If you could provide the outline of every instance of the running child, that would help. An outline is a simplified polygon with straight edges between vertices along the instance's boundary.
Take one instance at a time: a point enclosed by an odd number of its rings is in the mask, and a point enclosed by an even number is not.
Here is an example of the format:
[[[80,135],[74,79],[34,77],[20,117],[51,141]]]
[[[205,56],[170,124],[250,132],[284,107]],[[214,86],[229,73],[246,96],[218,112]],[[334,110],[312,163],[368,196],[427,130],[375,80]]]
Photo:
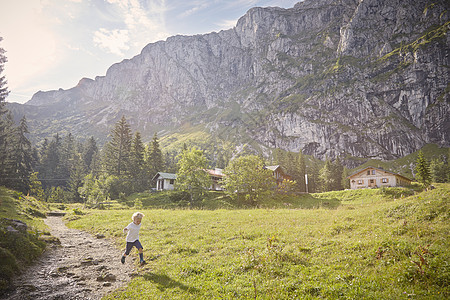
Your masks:
[[[126,256],[128,256],[133,247],[135,247],[139,250],[140,264],[142,265],[146,263],[143,258],[143,247],[139,240],[139,231],[141,226],[141,222],[144,215],[139,212],[135,212],[132,217],[133,222],[132,222],[126,227],[123,230],[124,233],[127,233],[126,240],[127,244],[126,245],[126,249],[121,259],[121,261],[124,265]]]

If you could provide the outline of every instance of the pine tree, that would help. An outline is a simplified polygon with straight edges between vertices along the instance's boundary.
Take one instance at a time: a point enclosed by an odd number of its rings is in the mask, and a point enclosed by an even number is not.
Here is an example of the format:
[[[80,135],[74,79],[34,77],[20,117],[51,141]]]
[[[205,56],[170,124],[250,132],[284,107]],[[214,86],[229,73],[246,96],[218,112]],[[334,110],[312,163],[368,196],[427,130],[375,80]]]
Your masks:
[[[344,171],[344,167],[341,162],[339,156],[338,156],[332,165],[332,185],[331,189],[334,190],[342,190],[343,188],[342,183],[342,179]]]
[[[9,157],[11,169],[9,175],[13,181],[10,186],[22,192],[26,192],[29,186],[29,179],[32,172],[33,156],[33,152],[32,147],[30,142],[26,136],[27,133],[29,133],[26,119],[24,116],[20,121],[20,123],[15,132],[16,134],[12,143],[12,146],[9,153]]]
[[[5,76],[1,76],[4,70],[4,65],[7,61],[5,54],[4,56],[5,50],[2,48],[0,48],[0,184],[4,183],[4,179],[1,178],[6,178],[5,169],[4,170],[7,156],[6,147],[7,131],[9,130],[6,122],[5,117],[7,111],[5,108],[6,97],[8,96],[9,92],[6,85],[6,81]],[[0,42],[4,39],[0,36]]]
[[[72,171],[75,167],[75,164],[79,164],[81,163],[79,159],[76,147],[75,141],[71,133],[70,133],[62,139],[61,144],[59,151],[60,162],[57,168],[57,172],[56,176],[58,179],[57,185],[63,187],[68,187]]]
[[[14,180],[14,170],[13,162],[11,157],[13,144],[16,138],[16,129],[11,112],[7,111],[6,110],[6,114],[0,119],[2,128],[0,134],[0,170],[0,185],[11,186],[11,181]]]
[[[130,167],[130,161],[132,138],[131,129],[123,115],[122,118],[116,123],[115,127],[112,132],[112,139],[107,143],[105,147],[104,160],[104,165],[106,172],[110,175],[114,175],[119,177],[128,175]]]
[[[83,185],[84,178],[87,173],[87,169],[81,156],[77,152],[77,154],[73,156],[73,165],[70,171],[70,178],[68,182],[67,200],[70,202],[82,202],[81,196],[79,192],[79,188]]]
[[[132,143],[131,155],[130,160],[131,170],[132,170],[131,174],[133,186],[133,192],[141,192],[148,188],[145,164],[145,147],[141,139],[141,136],[139,132],[136,132]]]
[[[43,201],[45,200],[45,196],[41,181],[38,180],[38,172],[35,172],[30,175],[29,195],[32,196],[33,196],[39,200]]]
[[[348,168],[344,167],[344,168],[341,180],[341,184],[343,189],[350,189],[350,182],[348,178],[349,174],[350,176]]]
[[[90,170],[92,162],[93,162],[95,156],[98,152],[98,149],[96,141],[92,135],[86,142],[83,147],[82,156],[82,160],[88,171]]]
[[[58,174],[60,173],[59,169],[61,166],[61,139],[57,133],[53,138],[51,142],[43,149],[38,171],[43,182],[44,191],[53,186],[59,185],[62,178],[58,178]]]
[[[297,156],[296,163],[297,174],[297,178],[295,180],[297,183],[297,190],[302,192],[306,192],[306,183],[305,179],[306,169],[306,162],[305,157],[302,152],[302,150],[300,150]]]
[[[324,166],[320,169],[319,173],[319,177],[321,185],[321,191],[324,192],[331,191],[333,186],[334,182],[332,175],[332,164],[329,159],[327,159]]]
[[[177,167],[177,160],[179,153],[175,152],[177,151],[171,150],[173,151],[166,151],[163,157],[164,158],[164,162],[163,171],[171,173],[176,173]]]
[[[308,192],[310,193],[319,192],[320,190],[320,177],[319,179],[320,166],[318,161],[313,161],[312,164],[307,166],[308,182]]]
[[[3,107],[7,97],[9,93],[7,86],[7,82],[5,76],[1,76],[4,70],[4,65],[7,61],[7,59],[5,55],[5,50],[2,48],[0,48],[0,112]],[[3,39],[2,36],[1,38],[0,36],[0,43]],[[0,116],[1,118],[1,113]]]
[[[148,169],[148,175],[150,179],[154,176],[159,172],[163,171],[164,167],[164,161],[161,149],[160,148],[158,138],[156,133],[155,133],[151,143],[149,144],[148,149],[147,163]],[[153,182],[152,185],[153,187]]]
[[[431,175],[428,161],[426,160],[422,151],[419,151],[418,156],[416,162],[415,170],[416,172],[416,177],[417,181],[421,183],[424,187],[428,187],[431,183]]]

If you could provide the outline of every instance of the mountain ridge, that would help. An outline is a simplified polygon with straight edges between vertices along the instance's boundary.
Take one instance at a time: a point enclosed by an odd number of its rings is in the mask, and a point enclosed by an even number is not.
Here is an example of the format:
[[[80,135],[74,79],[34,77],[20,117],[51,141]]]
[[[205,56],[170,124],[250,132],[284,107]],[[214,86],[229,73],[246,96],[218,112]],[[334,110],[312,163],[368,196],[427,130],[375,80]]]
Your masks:
[[[448,36],[449,12],[445,1],[331,0],[312,1],[306,0],[289,9],[275,8],[252,8],[239,20],[234,28],[202,35],[169,37],[167,40],[149,44],[136,56],[111,66],[105,75],[92,79],[82,78],[76,87],[36,93],[26,105],[10,106],[13,112],[27,114],[33,139],[38,140],[58,132],[70,132],[76,136],[94,135],[103,142],[115,122],[124,114],[132,127],[149,140],[155,131],[162,137],[181,130],[186,123],[201,128],[215,140],[232,140],[237,150],[250,143],[252,150],[268,154],[272,148],[303,152],[320,158],[342,156],[388,159],[403,157],[432,142],[447,148],[450,144],[449,90],[448,75],[450,41]]]

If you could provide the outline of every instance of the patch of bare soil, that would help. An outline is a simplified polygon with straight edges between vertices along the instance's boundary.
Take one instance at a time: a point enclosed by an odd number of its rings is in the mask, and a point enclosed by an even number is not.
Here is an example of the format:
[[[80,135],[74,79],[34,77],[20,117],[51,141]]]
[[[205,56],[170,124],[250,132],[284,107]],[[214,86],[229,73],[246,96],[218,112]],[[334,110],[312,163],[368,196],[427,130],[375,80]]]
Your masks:
[[[109,240],[94,236],[88,233],[66,227],[60,216],[50,216],[44,221],[50,228],[51,234],[59,239],[60,243],[53,243],[37,261],[14,280],[13,289],[1,299],[43,299],[99,299],[103,296],[127,284],[132,276],[136,275],[136,268],[131,255],[123,265],[120,261],[122,250],[120,250]]]

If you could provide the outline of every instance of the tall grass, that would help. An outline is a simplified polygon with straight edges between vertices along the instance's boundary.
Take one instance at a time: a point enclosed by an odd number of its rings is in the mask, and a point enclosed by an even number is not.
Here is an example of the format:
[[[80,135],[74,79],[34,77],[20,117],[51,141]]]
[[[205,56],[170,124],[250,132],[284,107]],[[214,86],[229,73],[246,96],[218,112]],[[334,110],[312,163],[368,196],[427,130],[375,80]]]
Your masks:
[[[140,238],[149,264],[137,272],[137,276],[125,288],[105,297],[105,299],[132,299],[136,298],[161,299],[382,299],[447,299],[450,295],[449,213],[450,185],[445,184],[432,191],[400,196],[395,191],[369,190],[359,192],[349,191],[332,194],[310,195],[312,201],[329,201],[334,198],[339,205],[334,206],[316,205],[314,209],[180,210],[145,209]],[[103,233],[116,239],[119,247],[124,248],[125,242],[121,230],[127,225],[134,210],[107,210],[91,212],[69,223],[71,227]],[[118,264],[122,251],[118,250]]]

